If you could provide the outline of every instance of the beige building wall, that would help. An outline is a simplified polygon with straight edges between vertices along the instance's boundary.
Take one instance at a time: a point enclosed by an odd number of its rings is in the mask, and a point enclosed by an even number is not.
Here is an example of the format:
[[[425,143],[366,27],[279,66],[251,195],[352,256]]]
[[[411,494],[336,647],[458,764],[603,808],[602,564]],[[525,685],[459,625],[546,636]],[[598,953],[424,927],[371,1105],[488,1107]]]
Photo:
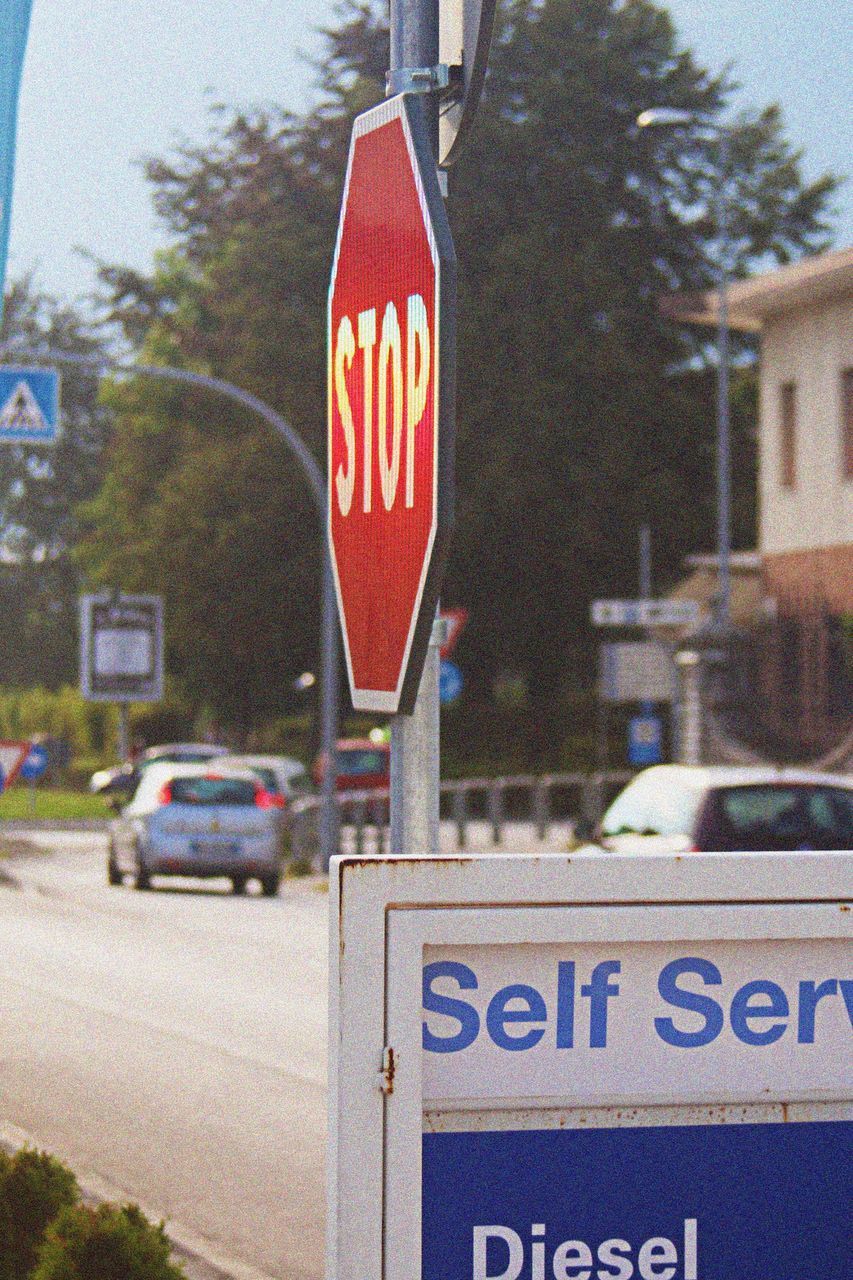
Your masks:
[[[807,597],[825,602],[832,610],[853,611],[853,477],[845,477],[842,386],[842,373],[853,368],[853,292],[764,317],[761,358],[759,452],[759,537],[768,589],[776,592],[791,604],[807,605]],[[793,461],[793,485],[785,485],[786,458],[783,388],[787,383],[795,386],[794,447],[787,466],[789,480]]]

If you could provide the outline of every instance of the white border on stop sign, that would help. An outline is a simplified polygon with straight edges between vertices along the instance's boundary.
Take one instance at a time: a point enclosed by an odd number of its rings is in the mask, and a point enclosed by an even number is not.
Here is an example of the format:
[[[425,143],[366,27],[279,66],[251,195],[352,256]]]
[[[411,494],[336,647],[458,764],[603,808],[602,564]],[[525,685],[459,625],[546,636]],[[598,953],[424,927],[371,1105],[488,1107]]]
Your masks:
[[[405,105],[405,95],[398,94],[355,118],[351,138],[327,302],[327,432],[330,445],[332,429],[332,299],[336,282],[344,220],[343,212],[347,205],[356,143],[358,139],[396,119],[401,121],[436,279],[434,299],[435,337],[433,360],[433,410],[436,436],[433,454],[433,497],[431,526],[396,689],[392,694],[385,690],[356,689],[344,617],[343,602],[331,526],[333,493],[332,467],[328,465],[327,486],[327,537],[353,705],[355,709],[393,713],[397,711],[408,668],[413,641],[420,616],[422,600],[432,557],[438,522],[439,396],[441,369],[441,266],[439,253]]]

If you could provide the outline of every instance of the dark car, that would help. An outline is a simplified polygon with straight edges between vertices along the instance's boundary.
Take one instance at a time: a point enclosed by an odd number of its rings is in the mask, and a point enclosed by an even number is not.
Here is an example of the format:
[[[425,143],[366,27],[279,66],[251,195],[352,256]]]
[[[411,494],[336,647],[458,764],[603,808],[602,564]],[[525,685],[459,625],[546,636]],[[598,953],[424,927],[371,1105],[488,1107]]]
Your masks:
[[[386,743],[375,743],[368,739],[338,739],[335,751],[336,775],[336,789],[342,793],[361,791],[389,790],[390,785],[390,746]],[[316,784],[321,787],[326,771],[326,759],[322,756],[314,763],[313,774]]]

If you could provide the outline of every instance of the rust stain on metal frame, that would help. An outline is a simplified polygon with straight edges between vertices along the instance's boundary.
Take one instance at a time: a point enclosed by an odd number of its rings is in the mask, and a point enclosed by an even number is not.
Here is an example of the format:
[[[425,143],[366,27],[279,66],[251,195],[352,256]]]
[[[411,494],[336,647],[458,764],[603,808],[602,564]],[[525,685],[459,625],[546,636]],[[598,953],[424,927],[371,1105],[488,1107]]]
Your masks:
[[[387,1045],[383,1051],[382,1066],[380,1072],[380,1088],[383,1094],[387,1096],[393,1094],[396,1069],[396,1058],[394,1048]]]

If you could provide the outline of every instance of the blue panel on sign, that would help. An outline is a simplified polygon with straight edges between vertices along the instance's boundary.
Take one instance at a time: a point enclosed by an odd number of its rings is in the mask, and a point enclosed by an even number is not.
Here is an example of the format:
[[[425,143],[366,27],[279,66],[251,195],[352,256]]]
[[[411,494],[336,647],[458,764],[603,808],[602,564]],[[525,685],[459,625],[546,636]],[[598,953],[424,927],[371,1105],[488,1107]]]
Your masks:
[[[461,693],[464,682],[462,673],[458,666],[447,659],[443,659],[440,664],[439,687],[440,703],[445,704],[454,701]]]
[[[34,744],[19,770],[18,776],[25,781],[36,781],[46,771],[49,761],[49,754],[46,748],[40,744]]]
[[[628,736],[628,755],[629,763],[637,765],[648,765],[660,763],[662,759],[662,724],[659,717],[644,715],[632,718],[629,723]]]
[[[853,1274],[849,1210],[853,1197],[853,1123],[818,1122],[540,1131],[430,1133],[423,1136],[423,1280],[539,1280],[553,1276],[605,1280],[662,1277],[673,1280],[836,1280]]]
[[[13,366],[1,366],[0,371],[0,441],[23,443],[51,443],[55,440],[59,425],[59,375],[54,369],[35,369]]]

